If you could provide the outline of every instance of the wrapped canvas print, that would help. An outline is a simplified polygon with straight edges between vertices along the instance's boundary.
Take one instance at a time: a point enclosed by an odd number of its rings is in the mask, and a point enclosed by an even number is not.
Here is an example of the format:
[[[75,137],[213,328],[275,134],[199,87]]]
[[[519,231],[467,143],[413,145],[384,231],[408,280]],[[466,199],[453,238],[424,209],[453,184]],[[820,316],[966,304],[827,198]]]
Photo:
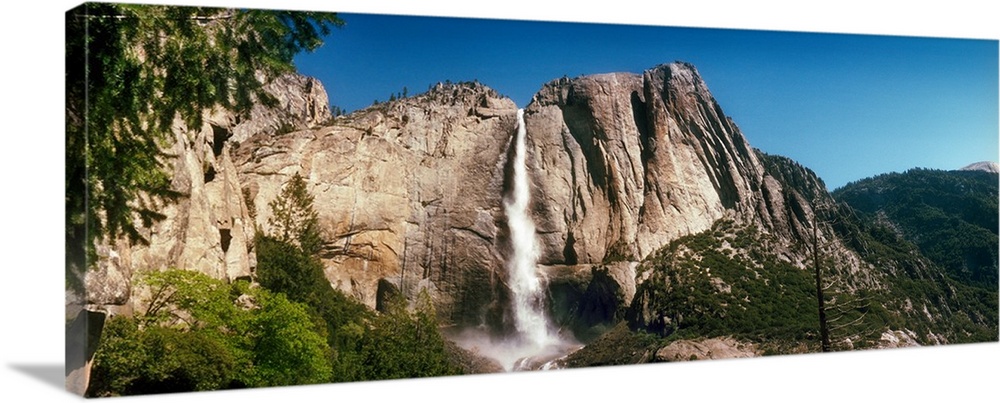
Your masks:
[[[87,3],[66,12],[66,388],[85,397],[101,397],[464,375],[990,342],[998,340],[997,41],[804,33],[115,3]]]

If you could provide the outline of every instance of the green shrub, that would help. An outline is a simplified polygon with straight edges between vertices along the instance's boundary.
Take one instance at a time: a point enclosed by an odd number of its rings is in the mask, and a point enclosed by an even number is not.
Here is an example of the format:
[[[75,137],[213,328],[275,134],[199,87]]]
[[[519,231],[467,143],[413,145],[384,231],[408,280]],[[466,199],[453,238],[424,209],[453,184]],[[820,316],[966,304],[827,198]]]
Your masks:
[[[329,381],[332,369],[328,359],[330,353],[323,337],[319,335],[304,305],[242,281],[230,284],[193,271],[170,270],[149,273],[137,283],[141,287],[149,287],[151,297],[145,303],[149,307],[144,313],[131,317],[116,317],[109,320],[94,358],[93,377],[88,396],[107,396],[317,383]]]
[[[226,388],[235,377],[236,359],[227,347],[214,338],[200,332],[191,332],[169,327],[154,326],[140,329],[138,321],[125,317],[115,317],[108,321],[104,333],[104,341],[97,355],[92,373],[91,395],[125,395],[206,390]]]
[[[399,297],[392,299],[387,305],[387,309],[377,317],[366,331],[360,346],[360,356],[364,371],[364,378],[372,380],[455,375],[460,373],[460,369],[449,362],[444,340],[439,331],[435,313],[429,296],[424,289],[418,299],[417,309],[411,313],[406,306],[406,301]]]

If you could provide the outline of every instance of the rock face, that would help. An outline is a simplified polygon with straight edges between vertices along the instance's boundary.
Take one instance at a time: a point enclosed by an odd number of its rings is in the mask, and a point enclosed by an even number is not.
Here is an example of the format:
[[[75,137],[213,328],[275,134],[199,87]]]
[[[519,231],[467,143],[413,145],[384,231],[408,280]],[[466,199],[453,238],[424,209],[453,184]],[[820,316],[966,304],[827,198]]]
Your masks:
[[[253,235],[248,213],[241,197],[241,187],[229,153],[229,144],[225,142],[231,134],[229,127],[230,116],[223,112],[211,113],[204,127],[191,129],[178,122],[174,127],[174,144],[170,152],[177,156],[174,160],[173,188],[183,193],[184,197],[176,203],[168,205],[163,212],[168,218],[154,225],[146,235],[150,242],[149,247],[135,247],[131,249],[131,266],[138,270],[160,270],[172,267],[200,271],[216,278],[231,279],[250,276],[252,270],[250,247]]]
[[[274,96],[277,105],[270,107],[258,104],[253,107],[247,119],[235,122],[230,141],[241,142],[254,135],[263,133],[269,134],[314,128],[329,121],[331,117],[327,93],[321,83],[315,78],[292,74],[288,74],[280,77],[265,86],[265,90]]]
[[[632,290],[615,298],[627,306],[635,292],[634,264],[678,237],[706,230],[723,217],[758,226],[781,239],[805,239],[812,217],[813,198],[828,198],[823,184],[795,170],[788,171],[750,147],[740,130],[723,113],[694,67],[686,62],[659,65],[641,74],[615,73],[556,80],[544,85],[527,108],[525,118],[529,136],[529,165],[536,194],[534,212],[542,249],[540,263],[554,267],[572,266],[584,271],[598,268],[617,272],[622,289]],[[589,284],[572,278],[581,274],[563,268],[551,281],[555,284]],[[613,262],[633,262],[631,276],[621,270],[629,266],[606,264]],[[576,286],[576,293],[582,296],[587,287]]]
[[[681,62],[656,67],[640,75],[620,73],[556,80],[545,85],[527,109],[526,122],[534,153],[532,172],[535,180],[538,226],[543,247],[541,262],[551,264],[599,263],[608,260],[639,260],[676,237],[705,230],[726,214],[750,217],[764,201],[760,191],[765,176],[763,167],[741,133],[723,113],[693,66]]]
[[[241,144],[235,155],[248,200],[252,201],[257,225],[265,232],[269,230],[270,204],[290,177],[298,172],[309,182],[325,243],[322,253],[328,278],[333,285],[373,307],[377,305],[379,283],[391,285],[410,298],[423,288],[430,291],[441,317],[460,323],[481,323],[499,297],[493,292],[502,286],[506,230],[500,201],[504,190],[506,153],[514,129],[516,108],[512,101],[479,84],[466,83],[454,85],[440,85],[425,94],[371,107],[337,119],[322,129],[276,135],[256,134]]]
[[[789,234],[803,231],[803,222],[811,216],[809,197],[787,189],[779,173],[770,172],[736,126],[725,116],[694,67],[683,62],[657,66],[640,75],[621,73],[556,80],[545,85],[527,108],[526,121],[533,148],[533,175],[538,195],[535,210],[543,248],[541,262],[548,264],[599,263],[610,260],[639,260],[677,237],[708,229],[717,220],[726,216],[760,224],[772,231]]]

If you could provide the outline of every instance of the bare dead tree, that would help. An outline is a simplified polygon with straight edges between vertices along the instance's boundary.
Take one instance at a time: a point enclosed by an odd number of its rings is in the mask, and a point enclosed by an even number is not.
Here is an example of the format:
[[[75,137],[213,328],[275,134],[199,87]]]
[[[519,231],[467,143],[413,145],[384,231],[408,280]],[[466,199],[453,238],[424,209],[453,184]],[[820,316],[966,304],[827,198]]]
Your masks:
[[[813,232],[812,241],[814,266],[815,270],[816,290],[816,296],[818,303],[819,322],[821,342],[821,352],[829,352],[831,347],[825,305],[824,290],[822,284],[821,265],[819,257],[818,236],[818,218],[814,207]]]
[[[811,243],[816,284],[816,292],[821,342],[821,351],[828,352],[837,349],[851,349],[855,348],[854,342],[868,339],[883,330],[885,323],[873,323],[868,316],[871,298],[867,296],[860,297],[849,291],[850,288],[840,276],[823,275],[831,269],[823,270],[824,261],[833,263],[831,259],[823,259],[824,254],[831,255],[830,249],[837,241],[832,239],[824,243],[820,242],[820,226],[827,228],[833,233],[832,229],[842,218],[836,214],[840,211],[831,204],[831,200],[819,200],[818,198],[813,200],[812,238]]]

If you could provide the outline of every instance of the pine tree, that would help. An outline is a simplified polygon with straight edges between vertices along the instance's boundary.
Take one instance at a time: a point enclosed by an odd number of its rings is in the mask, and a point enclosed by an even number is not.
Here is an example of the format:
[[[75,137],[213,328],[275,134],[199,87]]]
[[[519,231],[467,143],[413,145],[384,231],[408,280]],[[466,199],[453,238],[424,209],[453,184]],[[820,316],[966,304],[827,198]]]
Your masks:
[[[269,204],[272,214],[268,221],[271,226],[271,235],[280,241],[299,246],[306,255],[311,256],[319,252],[322,246],[317,213],[313,207],[314,198],[308,191],[306,181],[297,172],[285,185],[279,196]]]

